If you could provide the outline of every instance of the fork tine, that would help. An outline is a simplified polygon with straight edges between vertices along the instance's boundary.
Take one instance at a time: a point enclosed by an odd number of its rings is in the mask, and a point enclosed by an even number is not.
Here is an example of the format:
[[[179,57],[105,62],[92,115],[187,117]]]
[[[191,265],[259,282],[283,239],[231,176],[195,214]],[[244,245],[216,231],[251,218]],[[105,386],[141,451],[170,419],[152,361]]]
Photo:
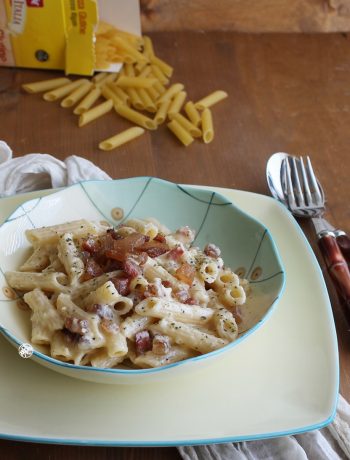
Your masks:
[[[306,169],[311,181],[311,193],[314,199],[317,206],[322,206],[323,204],[322,196],[318,185],[317,180],[312,167],[311,161],[309,156],[307,156],[306,159]]]
[[[287,158],[283,160],[285,164],[284,172],[285,174],[285,180],[286,188],[288,203],[288,204],[291,210],[292,209],[296,208],[295,196],[294,194],[291,176],[291,171],[288,159]]]
[[[300,207],[305,206],[305,204],[303,194],[300,183],[298,169],[295,156],[294,158],[293,156],[291,159],[292,166],[292,170],[295,181],[294,182],[297,205]]]
[[[312,205],[312,197],[310,191],[309,184],[305,168],[304,164],[303,159],[304,158],[300,157],[300,165],[302,176],[303,186],[305,194],[305,200],[307,205],[310,206]]]

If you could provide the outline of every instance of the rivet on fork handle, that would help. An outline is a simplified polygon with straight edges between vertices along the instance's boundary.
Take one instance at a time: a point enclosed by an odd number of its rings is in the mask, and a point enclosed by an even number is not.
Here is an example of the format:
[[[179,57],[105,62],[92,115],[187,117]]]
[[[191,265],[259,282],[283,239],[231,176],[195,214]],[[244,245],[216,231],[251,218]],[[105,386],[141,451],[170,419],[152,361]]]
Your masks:
[[[318,240],[318,244],[325,260],[328,271],[335,285],[342,302],[349,325],[350,325],[350,273],[349,268],[338,246],[336,238],[330,235],[325,235]]]

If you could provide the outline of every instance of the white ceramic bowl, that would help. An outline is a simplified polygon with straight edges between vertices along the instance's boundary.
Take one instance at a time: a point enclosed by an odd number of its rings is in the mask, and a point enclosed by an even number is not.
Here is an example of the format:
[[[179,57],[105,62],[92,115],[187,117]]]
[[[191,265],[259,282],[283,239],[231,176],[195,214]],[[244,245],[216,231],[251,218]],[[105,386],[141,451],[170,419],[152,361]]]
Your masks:
[[[283,291],[285,279],[284,271],[275,245],[266,227],[240,210],[219,194],[197,188],[182,186],[155,178],[142,177],[112,181],[89,181],[80,183],[39,199],[30,200],[21,205],[6,221],[0,228],[0,331],[16,348],[24,343],[30,343],[31,332],[30,313],[19,309],[16,300],[9,299],[6,295],[6,285],[5,272],[17,269],[28,255],[29,244],[24,233],[26,229],[51,225],[83,218],[93,220],[106,220],[116,225],[122,222],[113,219],[112,210],[117,207],[124,210],[124,219],[131,217],[154,217],[171,229],[186,225],[197,230],[195,244],[202,247],[209,242],[215,242],[221,249],[225,264],[235,270],[245,271],[244,277],[248,279],[252,288],[252,295],[244,309],[244,315],[238,339],[226,346],[213,352],[159,368],[134,370],[130,369],[103,369],[74,365],[56,360],[43,353],[44,349],[36,345],[31,359],[48,368],[72,377],[99,383],[128,384],[151,382],[199,369],[204,365],[222,354],[231,351],[261,326],[271,313]]]

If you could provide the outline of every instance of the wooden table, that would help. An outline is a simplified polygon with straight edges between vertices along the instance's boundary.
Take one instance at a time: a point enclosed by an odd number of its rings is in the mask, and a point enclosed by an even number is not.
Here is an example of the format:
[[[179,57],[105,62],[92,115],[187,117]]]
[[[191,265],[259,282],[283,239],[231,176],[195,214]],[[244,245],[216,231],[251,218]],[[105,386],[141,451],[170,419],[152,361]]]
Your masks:
[[[209,145],[197,142],[187,148],[182,147],[165,127],[146,135],[118,150],[109,153],[98,151],[97,146],[99,141],[131,125],[113,113],[79,130],[76,118],[69,110],[60,108],[57,104],[44,102],[40,96],[23,94],[20,90],[20,83],[44,79],[58,74],[27,70],[0,69],[0,139],[4,139],[13,149],[16,156],[34,152],[50,153],[61,159],[73,154],[87,158],[105,170],[115,179],[149,174],[180,183],[215,185],[269,194],[265,177],[266,161],[273,152],[283,151],[296,154],[311,153],[316,172],[327,193],[329,221],[350,233],[350,155],[350,41],[347,35],[247,35],[228,32],[170,32],[153,34],[156,50],[161,57],[173,64],[176,70],[172,81],[184,82],[190,98],[196,100],[215,89],[223,89],[229,93],[230,98],[214,107],[215,140]],[[45,458],[86,459],[128,458],[143,459],[179,458],[176,449],[131,449],[92,447],[47,446],[0,441],[1,457],[8,460]],[[343,315],[332,285],[321,261],[332,302],[338,335],[341,367],[341,393],[350,401],[350,341]],[[312,229],[308,222],[300,222],[318,256],[320,256]]]

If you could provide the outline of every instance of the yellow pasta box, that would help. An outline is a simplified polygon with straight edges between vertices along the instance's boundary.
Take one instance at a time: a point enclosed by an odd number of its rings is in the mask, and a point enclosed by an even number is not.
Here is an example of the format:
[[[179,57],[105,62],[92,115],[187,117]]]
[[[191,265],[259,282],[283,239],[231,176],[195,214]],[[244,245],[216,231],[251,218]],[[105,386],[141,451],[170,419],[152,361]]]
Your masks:
[[[95,70],[116,71],[120,68],[119,57],[114,48],[109,46],[109,37],[113,37],[112,30],[117,29],[136,37],[141,35],[139,5],[138,0],[0,0],[0,66],[23,67],[45,69],[62,69],[68,74],[92,75]]]

